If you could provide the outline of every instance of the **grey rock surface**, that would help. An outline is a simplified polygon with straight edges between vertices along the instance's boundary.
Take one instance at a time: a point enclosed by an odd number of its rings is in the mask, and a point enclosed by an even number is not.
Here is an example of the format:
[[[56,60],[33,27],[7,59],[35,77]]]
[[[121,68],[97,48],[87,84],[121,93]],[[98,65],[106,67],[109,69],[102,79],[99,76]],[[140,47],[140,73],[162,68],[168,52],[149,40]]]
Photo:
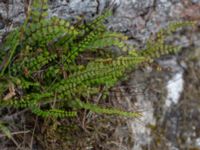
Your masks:
[[[172,72],[156,73],[150,67],[150,72],[147,68],[143,73],[142,71],[132,73],[135,78],[130,78],[129,87],[137,86],[135,93],[144,93],[134,95],[131,93],[124,91],[129,96],[131,103],[135,104],[137,109],[145,110],[143,112],[142,124],[136,121],[128,121],[128,123],[131,127],[134,144],[131,146],[124,145],[124,149],[129,149],[126,147],[132,147],[132,150],[153,149],[161,149],[166,150],[171,149],[181,150],[193,148],[200,149],[200,143],[199,122],[200,111],[198,107],[200,99],[197,95],[194,99],[184,90],[190,87],[192,91],[193,80],[187,70],[192,71],[193,66],[196,69],[200,67],[185,60],[181,64],[179,61],[179,57],[171,57],[164,60],[159,60],[160,65],[164,67],[172,67]],[[144,47],[144,44],[147,39],[161,28],[166,26],[169,22],[186,19],[187,14],[183,14],[185,10],[190,9],[190,7],[200,5],[200,0],[193,0],[191,1],[185,0],[122,0],[52,0],[49,1],[50,7],[49,12],[50,16],[58,16],[62,18],[71,19],[75,18],[76,16],[83,15],[89,20],[99,14],[105,9],[109,7],[113,10],[113,16],[109,18],[107,26],[111,30],[121,32],[129,36],[130,42],[139,48]],[[25,17],[23,0],[18,0],[6,1],[0,0],[0,43],[4,33],[8,32],[14,27],[22,23]],[[183,80],[183,88],[181,91],[174,89],[178,96],[179,94],[177,103],[172,103],[166,106],[166,100],[169,95],[169,90],[167,93],[167,83],[175,77],[179,73],[183,74],[179,77]],[[195,34],[185,33],[181,39],[175,40],[175,43],[180,44],[187,49],[191,49],[190,43],[192,43],[195,49],[199,47],[200,39],[199,29]],[[156,131],[149,127],[148,126],[156,127]],[[188,96],[191,101],[191,102],[186,101]],[[198,83],[196,88],[200,88]],[[196,83],[200,80],[195,79]],[[190,14],[190,21],[192,18]],[[160,82],[162,79],[162,85]],[[192,67],[188,65],[193,65]]]

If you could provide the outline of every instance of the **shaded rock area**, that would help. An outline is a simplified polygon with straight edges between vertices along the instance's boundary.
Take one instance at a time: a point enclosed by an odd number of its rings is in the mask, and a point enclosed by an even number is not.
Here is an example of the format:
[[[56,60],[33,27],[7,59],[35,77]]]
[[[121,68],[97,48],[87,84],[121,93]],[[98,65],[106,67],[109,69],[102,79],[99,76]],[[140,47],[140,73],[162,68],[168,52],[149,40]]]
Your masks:
[[[183,51],[175,56],[170,56],[164,57],[156,61],[163,68],[161,72],[150,66],[138,69],[130,74],[128,80],[122,82],[111,90],[110,97],[113,101],[112,104],[116,106],[125,108],[128,110],[139,111],[144,115],[139,119],[113,118],[109,116],[98,116],[90,113],[82,120],[71,122],[75,124],[66,128],[68,138],[56,140],[57,133],[50,131],[46,132],[54,135],[46,135],[46,139],[50,137],[51,141],[48,141],[46,147],[51,146],[53,147],[48,149],[86,149],[133,150],[196,150],[200,149],[200,58],[200,29],[198,27],[193,30],[189,29],[175,34],[172,40],[175,44],[183,46]],[[129,38],[129,43],[134,45],[138,48],[143,48],[145,43],[149,36],[155,33],[161,28],[166,26],[170,21],[189,20],[200,21],[200,0],[49,0],[50,7],[49,12],[51,17],[55,15],[67,19],[76,20],[77,16],[85,16],[85,20],[89,20],[100,14],[105,9],[110,8],[113,12],[113,16],[108,19],[107,25],[110,30],[125,33]],[[22,23],[25,17],[26,6],[28,2],[27,0],[0,0],[0,42],[2,42],[4,35],[15,27]],[[43,139],[40,135],[36,140],[32,140],[32,150],[47,149],[37,143]],[[18,125],[22,127],[26,124],[35,124],[33,120],[28,120],[24,119],[27,114],[22,117]],[[78,129],[75,135],[70,135],[69,131],[76,130],[76,123],[82,122],[82,130]],[[0,149],[13,149],[5,144],[0,144]],[[63,124],[70,124],[70,121],[62,121]],[[8,116],[3,119],[10,120]],[[29,134],[26,139],[30,139]],[[74,145],[69,148],[69,144]],[[13,131],[16,127],[12,126]],[[60,144],[64,147],[59,148]],[[108,100],[108,107],[110,105]],[[65,142],[59,143],[63,140]]]

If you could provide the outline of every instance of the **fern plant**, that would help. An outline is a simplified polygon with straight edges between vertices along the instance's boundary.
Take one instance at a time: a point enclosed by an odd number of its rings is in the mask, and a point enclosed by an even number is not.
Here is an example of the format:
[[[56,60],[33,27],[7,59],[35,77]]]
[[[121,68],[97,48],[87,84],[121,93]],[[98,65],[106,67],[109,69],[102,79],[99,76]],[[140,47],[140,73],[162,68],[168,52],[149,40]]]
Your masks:
[[[0,50],[0,107],[28,108],[34,113],[39,116],[46,117],[50,116],[57,117],[72,117],[77,115],[77,110],[86,109],[98,113],[127,116],[128,117],[138,117],[141,115],[136,112],[128,112],[112,108],[104,108],[86,101],[87,97],[97,94],[100,90],[100,86],[105,86],[107,90],[118,82],[125,74],[128,71],[135,68],[142,63],[147,62],[166,54],[179,50],[179,47],[165,44],[165,37],[178,28],[195,24],[192,22],[184,22],[172,23],[169,27],[158,32],[156,40],[149,40],[145,49],[138,51],[133,47],[126,44],[127,37],[122,34],[108,31],[103,23],[106,18],[110,15],[110,11],[106,11],[101,15],[95,18],[92,22],[86,23],[80,22],[73,24],[63,19],[56,17],[48,17],[47,10],[47,0],[34,0],[30,11],[24,23],[21,27],[16,28],[8,34]],[[110,53],[113,47],[123,50],[120,56]],[[85,59],[88,55],[96,57]]]

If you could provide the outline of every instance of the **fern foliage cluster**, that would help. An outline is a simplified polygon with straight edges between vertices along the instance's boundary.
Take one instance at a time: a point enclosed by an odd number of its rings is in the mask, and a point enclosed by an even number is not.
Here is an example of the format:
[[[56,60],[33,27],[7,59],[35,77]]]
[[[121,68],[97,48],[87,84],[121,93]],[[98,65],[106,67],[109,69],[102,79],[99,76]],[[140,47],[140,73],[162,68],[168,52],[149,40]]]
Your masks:
[[[154,40],[148,40],[145,50],[135,50],[135,48],[126,44],[127,37],[119,33],[107,31],[103,21],[110,15],[110,11],[106,11],[101,15],[97,17],[91,22],[88,23],[80,22],[72,24],[66,20],[56,17],[49,17],[47,11],[48,9],[47,0],[34,0],[30,11],[24,23],[21,27],[16,28],[8,34],[0,50],[0,107],[28,108],[34,113],[39,116],[45,117],[52,116],[58,118],[76,116],[79,109],[86,109],[98,113],[120,115],[130,117],[138,117],[141,115],[136,112],[128,112],[112,108],[106,108],[93,104],[85,99],[100,92],[101,86],[105,86],[107,90],[118,82],[125,74],[128,71],[135,68],[142,63],[152,60],[166,54],[179,50],[179,47],[165,44],[165,37],[174,32],[178,28],[188,25],[192,25],[192,22],[184,22],[172,23],[169,27],[158,32]],[[121,56],[109,53],[114,47],[123,50]],[[103,55],[108,51],[107,55]],[[95,55],[95,57],[89,57]]]

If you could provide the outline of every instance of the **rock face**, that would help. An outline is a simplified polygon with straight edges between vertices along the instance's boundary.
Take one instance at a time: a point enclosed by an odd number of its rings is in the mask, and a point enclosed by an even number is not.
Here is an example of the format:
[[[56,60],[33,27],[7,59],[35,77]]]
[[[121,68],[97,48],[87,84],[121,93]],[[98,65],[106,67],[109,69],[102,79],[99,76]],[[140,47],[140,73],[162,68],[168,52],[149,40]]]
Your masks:
[[[184,54],[180,56],[167,58],[164,60],[159,60],[160,65],[164,67],[171,67],[171,71],[161,72],[146,69],[143,71],[136,71],[130,76],[129,87],[136,87],[134,93],[125,91],[129,98],[131,103],[135,103],[136,109],[143,111],[142,124],[138,121],[127,121],[132,130],[130,131],[133,138],[133,145],[124,145],[123,148],[126,149],[131,148],[132,150],[153,149],[174,150],[183,149],[200,149],[200,134],[199,130],[200,118],[199,119],[200,111],[199,107],[200,101],[200,74],[199,51],[198,47],[200,42],[199,28],[195,34],[189,33],[185,33],[178,39],[174,39],[175,43],[182,45],[187,49],[186,53],[190,58],[184,57]],[[91,19],[102,12],[105,8],[111,8],[113,11],[113,16],[109,18],[107,26],[110,30],[122,32],[129,36],[130,41],[129,42],[139,48],[143,47],[146,40],[150,35],[158,31],[161,27],[165,27],[170,22],[185,19],[194,20],[200,18],[199,13],[196,17],[191,11],[195,8],[198,12],[200,9],[200,0],[142,0],[49,0],[50,7],[49,12],[50,16],[57,16],[68,19],[72,19],[76,16],[82,15],[86,16],[86,19]],[[25,16],[25,9],[26,1],[20,0],[0,0],[0,41],[2,40],[3,34],[10,30],[14,27],[22,23]],[[192,49],[196,49],[192,55],[189,51]],[[191,58],[195,58],[195,63],[189,59]],[[189,46],[192,42],[193,47]],[[177,35],[174,37],[178,37],[181,35]]]

